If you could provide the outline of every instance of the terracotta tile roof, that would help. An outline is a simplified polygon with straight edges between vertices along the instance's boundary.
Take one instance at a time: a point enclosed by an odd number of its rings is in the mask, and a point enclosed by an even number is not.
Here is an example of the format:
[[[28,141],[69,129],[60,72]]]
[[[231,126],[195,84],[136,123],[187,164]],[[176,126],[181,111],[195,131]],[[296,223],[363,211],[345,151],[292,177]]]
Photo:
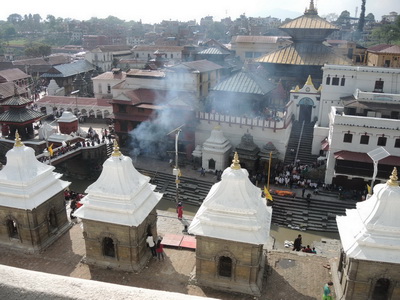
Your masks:
[[[9,82],[21,79],[29,78],[30,76],[28,75],[24,72],[17,68],[11,68],[13,69],[1,70],[0,73],[0,82]]]
[[[316,43],[295,43],[275,51],[267,54],[254,60],[261,63],[289,64],[292,65],[312,65],[321,66],[325,64],[344,65],[350,65],[353,63],[351,61],[334,53],[330,48],[322,44]]]
[[[379,53],[392,54],[400,54],[400,45],[394,45],[390,47],[382,50],[378,52],[381,52]]]
[[[357,161],[358,162],[370,163],[374,162],[372,160],[367,153],[355,152],[343,150],[334,153],[334,157],[339,160]],[[400,157],[391,155],[379,161],[379,164],[381,164],[393,166],[400,166]]]
[[[392,46],[393,45],[385,44],[377,44],[379,45],[372,46],[368,48],[367,47],[367,51],[372,52],[379,52]]]
[[[126,76],[126,72],[124,72],[114,73],[109,71],[104,73],[103,73],[91,79],[111,80],[109,79],[120,80],[125,80]]]
[[[6,82],[4,83],[0,83],[0,98],[5,99],[11,97],[15,95],[15,91],[14,90],[15,84],[12,82]],[[26,89],[18,86],[17,88],[17,92],[19,95],[27,93]]]
[[[91,98],[83,97],[76,97],[70,96],[72,97],[64,96],[45,96],[36,102],[36,103],[41,104],[56,104],[60,103],[74,106],[77,102],[79,105],[94,106],[100,106],[104,107],[108,106],[111,107],[110,100],[104,99]]]
[[[180,52],[185,48],[182,46],[172,46],[154,45],[136,45],[138,46],[134,46],[132,49],[133,52],[144,51],[152,51],[154,52],[158,50],[160,52]]]

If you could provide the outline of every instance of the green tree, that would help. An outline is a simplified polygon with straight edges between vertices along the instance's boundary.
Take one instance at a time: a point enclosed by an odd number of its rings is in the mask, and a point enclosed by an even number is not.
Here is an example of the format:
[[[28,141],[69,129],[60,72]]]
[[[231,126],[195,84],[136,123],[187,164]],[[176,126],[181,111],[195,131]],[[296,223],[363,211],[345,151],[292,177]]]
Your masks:
[[[379,43],[396,44],[400,44],[400,16],[398,16],[393,24],[385,24],[378,28],[374,30],[373,31],[371,37],[374,40]]]
[[[362,33],[364,28],[365,22],[365,10],[366,0],[362,0],[362,2],[360,16],[358,24],[357,31],[360,33]]]
[[[350,14],[351,13],[346,10],[344,11],[342,11],[342,12],[339,16],[336,21],[337,24],[344,25],[349,23]]]
[[[23,19],[21,15],[14,13],[16,14],[12,14],[8,16],[7,21],[8,22],[14,24],[21,22]]]
[[[51,46],[46,44],[38,43],[32,43],[25,45],[25,55],[29,57],[43,57],[47,56],[51,54]]]
[[[365,21],[368,23],[375,23],[376,21],[375,22],[375,18],[374,14],[370,13],[365,17]]]

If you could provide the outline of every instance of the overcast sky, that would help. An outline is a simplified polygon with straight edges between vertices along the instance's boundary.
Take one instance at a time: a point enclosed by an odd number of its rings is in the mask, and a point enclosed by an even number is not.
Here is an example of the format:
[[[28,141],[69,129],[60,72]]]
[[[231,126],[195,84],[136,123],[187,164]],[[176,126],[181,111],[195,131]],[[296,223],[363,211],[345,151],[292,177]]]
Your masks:
[[[20,0],[15,2],[9,1],[2,3],[0,11],[0,20],[6,20],[9,15],[15,13],[23,15],[31,13],[40,15],[44,20],[48,14],[58,17],[82,20],[87,20],[93,17],[105,18],[111,15],[126,21],[132,20],[137,21],[141,20],[145,23],[158,23],[164,20],[177,20],[182,21],[195,20],[199,22],[202,17],[213,16],[214,22],[230,16],[234,20],[244,13],[248,17],[262,17],[273,16],[281,19],[298,17],[304,13],[305,8],[309,6],[310,0],[249,0],[245,1],[223,0],[202,0],[198,1],[164,0],[134,1],[130,0],[106,1],[70,0],[59,1],[42,0],[38,1],[26,0]],[[362,0],[313,0],[321,17],[331,13],[339,14],[345,10],[350,12],[351,16],[355,16],[357,7],[359,17]],[[375,15],[376,20],[380,20],[381,16],[393,11],[400,13],[400,0],[366,0],[366,14],[371,13]]]

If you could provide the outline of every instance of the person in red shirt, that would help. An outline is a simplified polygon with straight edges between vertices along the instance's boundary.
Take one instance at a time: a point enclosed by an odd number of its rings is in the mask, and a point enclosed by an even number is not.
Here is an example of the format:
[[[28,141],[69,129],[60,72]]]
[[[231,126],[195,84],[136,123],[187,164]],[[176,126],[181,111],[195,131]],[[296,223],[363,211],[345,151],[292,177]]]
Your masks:
[[[163,261],[164,260],[164,256],[163,245],[161,243],[161,239],[160,239],[157,241],[156,250],[158,261],[162,260],[161,259],[161,257]]]

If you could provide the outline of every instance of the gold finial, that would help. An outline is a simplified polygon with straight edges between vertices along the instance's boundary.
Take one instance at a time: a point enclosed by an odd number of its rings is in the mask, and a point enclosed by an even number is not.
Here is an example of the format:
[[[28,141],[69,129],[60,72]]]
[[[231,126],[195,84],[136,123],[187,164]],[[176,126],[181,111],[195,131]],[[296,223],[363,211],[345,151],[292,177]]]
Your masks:
[[[118,156],[122,156],[121,152],[120,152],[118,144],[115,138],[114,143],[114,150],[112,154],[112,156],[116,157]]]
[[[318,89],[318,90],[316,91],[320,93],[322,90],[322,84],[321,84]]]
[[[299,92],[300,89],[298,85],[296,85],[294,92]]]
[[[231,168],[232,169],[236,170],[241,169],[240,163],[237,152],[235,152],[234,157],[232,161]]]
[[[306,7],[305,14],[317,14],[317,10],[314,5],[314,1],[312,0],[310,1],[310,5],[308,9]]]
[[[217,131],[221,130],[221,126],[220,125],[216,125],[214,128],[214,130],[219,130]]]
[[[391,175],[389,180],[387,181],[387,185],[392,186],[399,186],[398,182],[397,169],[395,166],[394,168]]]
[[[306,85],[310,85],[314,87],[312,80],[311,75],[309,75],[305,84]]]
[[[21,140],[20,136],[18,132],[18,130],[16,130],[15,133],[15,142],[14,147],[20,147],[24,146],[24,145]]]

